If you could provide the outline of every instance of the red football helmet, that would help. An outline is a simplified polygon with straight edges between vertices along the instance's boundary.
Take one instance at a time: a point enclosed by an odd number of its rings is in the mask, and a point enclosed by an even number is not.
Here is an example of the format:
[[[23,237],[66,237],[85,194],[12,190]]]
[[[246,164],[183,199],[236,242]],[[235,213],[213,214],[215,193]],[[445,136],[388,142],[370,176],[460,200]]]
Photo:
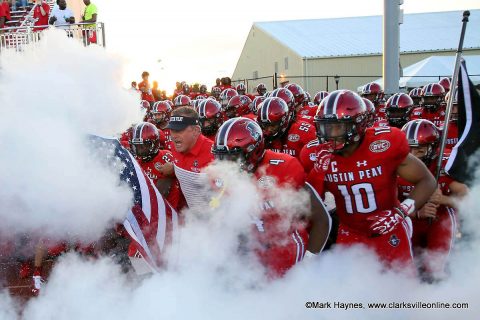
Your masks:
[[[248,96],[244,95],[239,95],[232,97],[225,108],[224,112],[228,119],[238,117],[248,114],[250,111],[250,105],[252,101]]]
[[[258,94],[258,95],[263,96],[267,92],[267,88],[266,88],[265,84],[261,83],[257,85],[256,90]]]
[[[423,152],[417,157],[423,161],[427,165],[431,163],[436,157],[437,148],[440,137],[439,131],[435,125],[431,122],[427,120],[423,119],[419,119],[410,121],[403,126],[402,131],[405,132],[410,148],[424,148]]]
[[[130,142],[130,148],[135,156],[145,161],[149,161],[153,159],[157,154],[160,148],[160,139],[159,130],[153,124],[146,122],[142,122],[134,126],[131,137]]]
[[[302,106],[305,99],[305,92],[302,87],[296,84],[292,83],[290,84],[288,84],[285,88],[289,90],[290,90],[294,97],[296,107],[297,106]]]
[[[247,118],[240,117],[231,119],[222,124],[218,131],[212,148],[212,152],[217,160],[223,160],[239,161],[242,169],[248,172],[254,172],[260,162],[263,158],[265,151],[264,141],[263,137],[262,130],[256,122]]]
[[[383,99],[384,94],[382,89],[380,85],[378,83],[372,82],[367,84],[362,88],[361,97],[367,98],[375,104],[380,100]]]
[[[345,148],[349,144],[360,141],[364,135],[367,127],[368,117],[365,104],[360,96],[354,92],[349,90],[337,90],[329,94],[326,98],[322,100],[317,110],[314,120],[318,137],[321,143],[331,143],[335,152],[339,152]]]
[[[215,99],[219,99],[220,95],[222,91],[220,87],[213,87],[212,90],[212,95]]]
[[[150,111],[151,105],[149,101],[145,100],[141,100],[140,104],[140,108],[146,111],[146,112]]]
[[[213,99],[206,99],[202,100],[198,106],[199,121],[200,121],[202,133],[206,135],[210,136],[216,133],[218,129],[223,122],[223,117],[222,110],[221,106],[219,102]]]
[[[405,93],[396,93],[388,99],[385,107],[386,117],[390,125],[394,127],[400,128],[407,123],[410,119],[410,115],[412,111],[414,106],[413,101],[410,96]]]
[[[409,93],[410,98],[411,97],[413,101],[415,106],[421,105],[420,104],[422,96],[421,94],[422,90],[422,87],[412,89]]]
[[[241,95],[245,95],[246,91],[246,87],[244,83],[239,83],[235,88],[238,94]]]
[[[315,105],[319,105],[324,98],[330,94],[326,91],[320,91],[315,94],[314,99],[313,101]]]
[[[455,89],[449,91],[445,96],[445,103],[448,103],[449,100],[452,95],[452,91],[453,92],[453,96],[452,107],[450,117],[450,121],[453,122],[457,122],[458,120],[458,87],[453,88]]]
[[[219,99],[219,101],[223,109],[225,109],[227,105],[231,98],[239,94],[237,92],[236,90],[231,88],[227,88],[221,92]]]
[[[275,138],[284,134],[288,128],[290,121],[290,112],[288,107],[284,100],[280,98],[276,97],[269,97],[264,100],[259,106],[257,113],[257,121],[261,128],[262,128],[265,139],[272,140]]]
[[[291,91],[285,88],[278,88],[271,92],[272,93],[268,96],[271,97],[276,97],[280,98],[285,101],[288,107],[292,117],[293,116],[295,115],[295,99]]]
[[[169,121],[172,110],[172,108],[168,102],[166,101],[157,101],[159,102],[155,102],[152,108],[151,115],[152,113],[152,119],[156,124],[158,126],[161,128],[165,128]]]
[[[365,98],[362,98],[363,102],[365,103],[367,115],[367,125],[368,127],[372,127],[374,125],[376,116],[376,110],[374,104],[369,100]]]
[[[445,90],[440,84],[436,83],[432,83],[423,87],[421,94],[422,97],[421,102],[421,106],[427,109],[435,111],[444,101]]]
[[[444,88],[444,90],[446,93],[450,91],[451,83],[450,79],[447,77],[445,77],[441,79],[438,83],[439,84]]]
[[[174,100],[173,102],[174,106],[175,109],[184,106],[191,106],[191,100],[188,96],[184,95],[178,95]]]
[[[267,97],[261,96],[256,96],[250,105],[250,109],[252,113],[257,114],[257,111],[259,106],[266,98]]]

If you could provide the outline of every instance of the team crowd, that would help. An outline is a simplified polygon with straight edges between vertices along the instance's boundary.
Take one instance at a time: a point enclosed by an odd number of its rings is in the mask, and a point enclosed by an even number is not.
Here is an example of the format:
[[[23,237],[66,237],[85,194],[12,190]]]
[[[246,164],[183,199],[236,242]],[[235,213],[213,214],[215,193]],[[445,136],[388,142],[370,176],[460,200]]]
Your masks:
[[[347,90],[316,92],[312,101],[309,93],[294,83],[268,92],[264,84],[258,84],[253,94],[247,93],[243,82],[234,87],[228,81],[219,81],[208,93],[205,84],[193,92],[186,83],[178,84],[172,99],[155,100],[148,89],[148,73],[145,79],[139,86],[142,97],[141,107],[146,111],[144,122],[131,127],[121,137],[122,144],[136,155],[141,166],[154,181],[174,208],[181,212],[183,207],[201,205],[194,176],[215,159],[235,161],[257,181],[261,189],[285,186],[307,189],[311,195],[310,214],[295,218],[287,218],[267,201],[262,216],[252,219],[256,226],[259,257],[269,272],[276,276],[281,275],[304,257],[317,254],[326,247],[359,243],[375,250],[386,266],[410,269],[427,281],[436,281],[446,276],[448,257],[457,234],[456,200],[466,194],[467,187],[447,176],[441,168],[437,168],[437,158],[442,157],[443,166],[448,159],[450,151],[458,141],[456,88],[452,88],[448,78],[412,90],[408,93],[397,93],[386,99],[378,83],[365,84],[360,94]],[[449,127],[444,155],[440,155],[440,136],[445,125]],[[334,198],[335,206],[326,211],[322,201],[329,192]],[[448,99],[453,99],[452,116],[445,124],[445,110]],[[289,229],[278,232],[281,219],[289,219]],[[438,169],[440,173],[438,184],[434,179]]]
[[[408,272],[427,282],[440,281],[448,275],[448,258],[458,233],[457,200],[467,194],[469,188],[449,177],[437,164],[438,157],[445,164],[451,150],[458,140],[456,89],[447,78],[404,93],[397,93],[386,99],[378,83],[368,83],[359,94],[350,90],[320,91],[312,96],[297,84],[289,84],[269,92],[264,84],[258,84],[251,95],[242,82],[234,87],[228,79],[219,79],[209,92],[204,84],[193,90],[185,83],[179,83],[171,100],[162,92],[153,93],[148,80],[148,73],[144,71],[142,83],[131,85],[141,96],[140,108],[145,112],[144,121],[129,128],[119,137],[121,144],[133,154],[141,167],[170,205],[179,213],[180,223],[188,223],[184,208],[218,207],[226,188],[220,176],[210,187],[214,196],[205,196],[202,176],[206,167],[215,161],[229,161],[237,164],[240,170],[250,175],[262,197],[261,214],[251,215],[252,227],[247,237],[239,242],[239,250],[253,252],[265,269],[266,275],[272,279],[280,277],[304,259],[321,259],[321,252],[336,246],[362,245],[373,250],[385,267]],[[42,278],[42,258],[59,255],[71,247],[63,244],[44,248],[22,266],[20,277],[34,277],[34,291],[38,292]],[[309,200],[300,214],[287,214],[275,204],[274,192],[280,188],[303,190],[309,194]],[[119,225],[108,238],[122,244],[120,248],[129,257],[138,257],[138,252]],[[448,125],[448,135],[445,152],[440,154],[440,134]],[[453,99],[452,118],[445,122],[446,101]],[[80,252],[94,252],[96,248],[76,246]],[[335,200],[328,207],[323,203],[330,197]],[[435,176],[439,169],[440,177],[437,184]]]

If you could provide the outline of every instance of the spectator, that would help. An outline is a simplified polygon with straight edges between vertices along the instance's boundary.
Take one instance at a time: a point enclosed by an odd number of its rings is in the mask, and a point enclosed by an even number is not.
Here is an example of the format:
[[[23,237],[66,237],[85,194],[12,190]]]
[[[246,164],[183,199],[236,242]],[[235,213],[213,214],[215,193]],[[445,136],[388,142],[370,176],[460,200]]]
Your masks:
[[[155,100],[151,90],[150,85],[148,81],[149,73],[146,71],[144,71],[141,76],[143,81],[138,84],[138,88],[141,92],[142,96],[141,99],[150,102],[154,102]]]
[[[34,26],[38,27],[33,30],[35,31],[40,31],[46,29],[48,26],[48,20],[50,9],[49,5],[45,2],[42,0],[36,0],[33,13],[33,17],[35,20]]]
[[[137,82],[136,81],[132,81],[131,84],[131,89],[135,90],[139,90],[137,88]]]
[[[97,7],[88,0],[82,0],[86,6],[80,22],[83,23],[93,23],[91,24],[84,25],[84,28],[89,29],[94,29],[96,25],[97,19],[97,11],[98,13]],[[83,33],[84,43],[85,45],[89,45],[91,43],[97,43],[97,36],[95,30],[83,30],[82,35]]]
[[[11,0],[11,7],[12,11],[14,11],[18,10],[16,9],[21,7],[26,8],[28,4],[28,1],[26,0]]]
[[[184,196],[189,207],[201,205],[208,205],[205,195],[200,191],[205,188],[205,181],[202,180],[203,176],[200,171],[213,161],[213,157],[211,150],[213,142],[201,134],[201,130],[198,113],[190,107],[180,107],[172,112],[169,123],[167,127],[171,130],[171,136],[174,147],[172,151],[175,160],[174,165],[170,164],[166,164],[161,167],[164,175],[171,175],[175,174],[180,184]]]
[[[162,97],[161,91],[158,88],[158,83],[157,81],[153,81],[152,90],[152,94],[154,98],[155,101],[159,101],[163,100]]]
[[[7,21],[11,20],[10,8],[9,5],[8,0],[0,0],[0,28],[4,28]],[[1,30],[0,32],[1,34]]]
[[[79,22],[83,23],[96,23],[97,19],[97,7],[88,0],[83,0],[83,1],[86,6],[84,12],[82,16],[82,21]],[[92,25],[86,25],[86,27],[95,27],[95,24],[90,24]]]
[[[66,0],[58,0],[58,6],[55,6],[52,11],[50,16],[49,23],[51,25],[56,25],[54,26],[63,25],[61,28],[66,29],[68,28],[67,24],[71,24],[75,23],[75,19],[73,13],[67,6]]]

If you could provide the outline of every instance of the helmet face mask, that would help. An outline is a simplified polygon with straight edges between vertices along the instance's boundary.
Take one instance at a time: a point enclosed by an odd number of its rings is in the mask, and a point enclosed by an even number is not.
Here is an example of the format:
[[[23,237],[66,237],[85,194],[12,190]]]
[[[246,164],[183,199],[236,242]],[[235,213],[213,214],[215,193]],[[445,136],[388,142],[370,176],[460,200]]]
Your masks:
[[[168,123],[168,119],[167,115],[163,112],[160,112],[156,113],[152,113],[152,118],[158,126],[159,125],[160,125]]]
[[[316,132],[317,130],[317,136],[322,143],[330,143],[334,151],[338,152],[342,151],[345,147],[349,145],[355,132],[355,126],[352,121],[325,120],[315,121]]]
[[[268,122],[260,122],[259,124],[262,129],[265,139],[270,140],[274,139],[275,138],[280,135],[283,121],[279,120],[281,121],[273,122],[274,123]]]
[[[217,118],[201,118],[200,121],[201,130],[204,135],[211,135],[215,134],[220,126],[221,123],[219,122]]]
[[[387,109],[386,114],[389,124],[396,127],[401,127],[409,121],[409,117],[411,109],[400,108],[396,108],[392,107]]]
[[[140,158],[145,160],[146,159],[150,158],[154,152],[155,148],[154,146],[154,142],[150,140],[148,140],[141,142],[135,142],[133,138],[132,145],[132,151],[133,149],[135,155]]]
[[[421,105],[428,110],[436,110],[439,106],[441,102],[441,101],[438,97],[434,96],[426,96],[421,98]]]

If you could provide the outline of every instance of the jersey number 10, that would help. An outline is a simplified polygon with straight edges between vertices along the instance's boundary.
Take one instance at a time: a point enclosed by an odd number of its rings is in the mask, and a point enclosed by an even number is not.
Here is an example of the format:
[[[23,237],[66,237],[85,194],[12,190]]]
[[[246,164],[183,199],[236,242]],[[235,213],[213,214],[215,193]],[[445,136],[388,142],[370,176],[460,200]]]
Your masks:
[[[343,196],[345,200],[345,206],[347,213],[351,214],[356,213],[370,213],[377,210],[377,206],[375,198],[375,194],[371,183],[359,183],[351,186],[350,192],[347,185],[338,185],[338,188]],[[353,204],[352,199],[353,194],[353,199],[355,204]],[[352,206],[355,205],[355,208]]]

